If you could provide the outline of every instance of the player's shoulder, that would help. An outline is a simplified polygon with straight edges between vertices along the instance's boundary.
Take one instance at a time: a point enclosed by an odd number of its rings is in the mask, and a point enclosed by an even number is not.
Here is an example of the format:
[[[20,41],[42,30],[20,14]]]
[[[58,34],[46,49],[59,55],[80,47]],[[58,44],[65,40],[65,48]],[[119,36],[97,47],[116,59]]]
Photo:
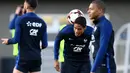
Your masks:
[[[26,14],[25,14],[21,16],[19,16],[18,15],[17,20],[22,20],[26,19]]]
[[[91,26],[87,26],[85,30],[85,34],[88,35],[92,35],[93,32],[93,28]]]
[[[19,22],[20,22],[24,19],[23,16],[17,16],[16,21]]]
[[[101,17],[103,18],[100,24],[102,24],[99,26],[112,26],[112,22],[111,24],[110,20],[108,20],[105,16]]]
[[[27,13],[21,16],[20,19],[22,19],[24,21],[25,19],[25,21],[29,19],[31,19],[40,23],[43,23],[41,24],[46,26],[46,24],[44,20],[35,13],[31,12],[33,13]]]
[[[45,22],[41,17],[37,16],[37,18],[39,21],[40,22],[46,26],[46,23]]]
[[[107,28],[105,29],[111,29],[112,27],[112,23],[110,21],[110,19],[109,21],[106,17],[106,19],[104,19],[100,25],[100,28],[105,28],[103,29]]]
[[[31,18],[35,19],[39,19],[38,15],[36,13],[30,12],[28,13],[26,13],[21,16],[21,18],[26,19]]]
[[[68,24],[62,29],[67,30],[72,30],[74,26],[72,25],[68,25]]]
[[[62,27],[64,28],[60,31],[64,33],[69,33],[73,32],[73,25],[67,25],[64,27]]]

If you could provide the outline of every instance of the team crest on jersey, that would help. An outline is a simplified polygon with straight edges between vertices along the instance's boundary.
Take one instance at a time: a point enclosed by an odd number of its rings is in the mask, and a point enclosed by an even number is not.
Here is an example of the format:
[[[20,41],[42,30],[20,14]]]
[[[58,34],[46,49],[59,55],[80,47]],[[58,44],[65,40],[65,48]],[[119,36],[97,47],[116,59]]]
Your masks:
[[[84,39],[84,43],[88,42],[87,41],[87,39]]]

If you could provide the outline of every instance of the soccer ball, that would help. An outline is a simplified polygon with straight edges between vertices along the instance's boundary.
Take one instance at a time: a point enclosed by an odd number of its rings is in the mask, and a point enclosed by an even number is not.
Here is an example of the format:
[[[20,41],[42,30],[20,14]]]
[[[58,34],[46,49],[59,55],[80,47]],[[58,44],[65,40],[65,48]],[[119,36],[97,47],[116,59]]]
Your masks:
[[[77,9],[72,9],[74,10],[71,10],[67,16],[67,21],[68,19],[69,23],[73,24],[76,18],[80,16],[84,16],[83,12],[81,10]]]

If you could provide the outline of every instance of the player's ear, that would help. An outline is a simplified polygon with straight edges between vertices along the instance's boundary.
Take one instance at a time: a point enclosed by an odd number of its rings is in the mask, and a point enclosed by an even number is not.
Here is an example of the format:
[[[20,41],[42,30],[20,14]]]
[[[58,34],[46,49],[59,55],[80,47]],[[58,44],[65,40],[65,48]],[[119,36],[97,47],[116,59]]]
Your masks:
[[[104,12],[103,11],[103,9],[99,8],[98,11],[100,13]]]

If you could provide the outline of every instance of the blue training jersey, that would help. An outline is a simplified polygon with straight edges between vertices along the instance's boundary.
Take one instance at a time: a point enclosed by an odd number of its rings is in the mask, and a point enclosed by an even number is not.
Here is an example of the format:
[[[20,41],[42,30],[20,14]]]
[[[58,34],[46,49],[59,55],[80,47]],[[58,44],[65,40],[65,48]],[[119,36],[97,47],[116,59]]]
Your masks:
[[[59,52],[60,41],[64,39],[65,42],[64,47],[64,56],[65,60],[74,61],[78,61],[76,62],[83,61],[89,61],[89,51],[90,51],[88,47],[91,39],[91,35],[93,30],[91,27],[87,26],[84,32],[81,36],[77,37],[75,36],[74,29],[74,25],[68,25],[64,27],[58,34],[55,40],[54,47],[54,59],[57,60],[58,60]]]
[[[98,66],[100,66],[102,64],[107,65],[107,58],[108,58],[112,57],[113,59],[114,53],[113,45],[114,41],[114,33],[111,22],[104,17],[106,16],[103,16],[101,17],[95,21],[94,20],[95,28],[94,26],[94,31],[93,35],[94,39],[92,44],[94,48],[94,54],[93,55],[94,59],[94,63],[91,69],[91,72],[95,72]]]
[[[48,43],[47,42],[47,27],[45,22],[34,13],[32,12],[28,13],[27,13],[19,17],[15,20],[15,34],[14,38],[8,40],[8,44],[13,44],[18,43],[18,47],[19,51],[18,56],[19,59],[28,60],[36,60],[41,59],[41,56],[40,51],[41,53],[40,45],[40,41],[42,41],[42,47],[43,49],[47,47]]]

